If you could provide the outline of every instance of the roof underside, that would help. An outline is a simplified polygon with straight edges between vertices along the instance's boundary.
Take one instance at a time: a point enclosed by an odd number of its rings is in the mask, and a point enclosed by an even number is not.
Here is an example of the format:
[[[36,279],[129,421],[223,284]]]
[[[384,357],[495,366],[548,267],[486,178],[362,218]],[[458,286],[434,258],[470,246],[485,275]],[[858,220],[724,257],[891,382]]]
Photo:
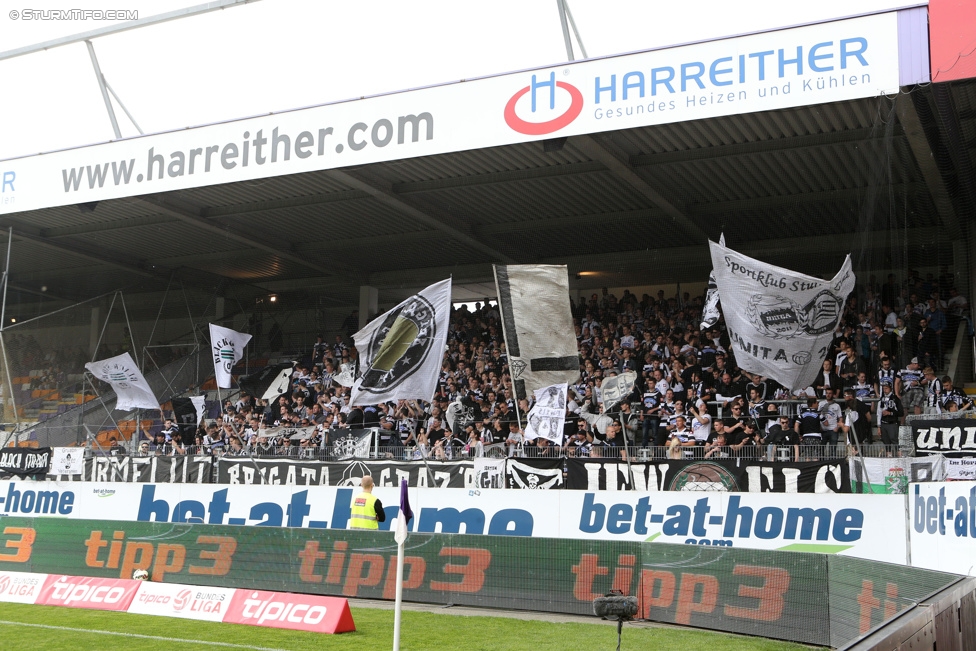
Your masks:
[[[971,155],[976,143],[976,82],[972,80],[914,90],[895,99],[878,98],[640,128],[448,154],[100,202],[94,207],[67,206],[14,214],[0,224],[13,227],[14,241],[10,270],[12,303],[33,315],[126,286],[151,296],[179,280],[197,305],[215,294],[246,300],[272,292],[317,296],[329,306],[357,306],[361,284],[378,287],[381,302],[393,302],[420,286],[453,273],[459,299],[469,283],[472,296],[483,296],[493,263],[565,262],[572,273],[596,272],[574,279],[574,288],[705,281],[710,264],[704,240],[725,233],[728,244],[763,259],[813,274],[832,274],[849,251],[862,271],[954,263],[951,243],[964,233],[973,216]]]

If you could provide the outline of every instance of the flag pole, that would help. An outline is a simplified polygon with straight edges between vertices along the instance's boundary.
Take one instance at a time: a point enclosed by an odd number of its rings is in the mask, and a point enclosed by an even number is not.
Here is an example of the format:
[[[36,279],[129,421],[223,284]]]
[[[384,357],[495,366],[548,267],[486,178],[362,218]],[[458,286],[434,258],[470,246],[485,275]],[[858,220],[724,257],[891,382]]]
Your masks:
[[[403,576],[405,552],[404,544],[408,536],[408,524],[413,515],[409,503],[406,479],[402,479],[400,485],[400,507],[395,534],[395,539],[398,545],[397,558],[397,565],[393,645],[393,651],[399,651],[402,613]]]
[[[404,567],[404,559],[405,553],[404,546],[404,542],[398,542],[397,560],[396,581],[395,609],[393,647],[393,651],[399,651],[400,645],[400,639],[402,612],[403,575]],[[403,517],[402,514],[397,517]]]

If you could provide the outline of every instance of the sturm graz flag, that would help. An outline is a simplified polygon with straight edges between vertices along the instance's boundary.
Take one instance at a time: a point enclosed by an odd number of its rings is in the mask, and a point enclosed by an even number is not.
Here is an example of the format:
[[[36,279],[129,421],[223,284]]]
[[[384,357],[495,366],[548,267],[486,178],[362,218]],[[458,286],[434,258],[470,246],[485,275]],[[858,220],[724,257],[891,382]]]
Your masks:
[[[563,488],[563,458],[523,458],[518,460],[512,459],[507,460],[508,488],[527,489],[556,489]]]
[[[362,351],[360,366],[361,374],[352,387],[350,404],[362,406],[403,399],[415,399],[430,400],[435,392],[447,335],[451,302],[451,280],[447,279],[422,290],[371,322],[353,336],[357,350]]]

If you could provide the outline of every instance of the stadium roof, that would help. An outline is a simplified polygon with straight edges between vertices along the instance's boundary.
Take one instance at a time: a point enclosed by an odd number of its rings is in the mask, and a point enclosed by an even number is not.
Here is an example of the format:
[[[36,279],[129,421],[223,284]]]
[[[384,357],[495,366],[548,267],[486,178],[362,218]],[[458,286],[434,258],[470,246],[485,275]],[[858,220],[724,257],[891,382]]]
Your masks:
[[[35,311],[132,285],[145,293],[160,292],[177,278],[200,299],[212,291],[244,302],[271,293],[328,306],[355,308],[362,284],[379,288],[381,303],[393,302],[424,285],[453,274],[456,299],[477,299],[493,293],[492,263],[568,263],[574,288],[705,281],[710,265],[705,241],[724,233],[730,246],[774,263],[815,274],[834,273],[848,252],[875,270],[906,264],[922,266],[951,263],[974,209],[972,152],[976,144],[976,80],[942,84],[906,87],[896,98],[874,97],[523,142],[24,211],[0,215],[0,226],[14,228],[10,301]]]

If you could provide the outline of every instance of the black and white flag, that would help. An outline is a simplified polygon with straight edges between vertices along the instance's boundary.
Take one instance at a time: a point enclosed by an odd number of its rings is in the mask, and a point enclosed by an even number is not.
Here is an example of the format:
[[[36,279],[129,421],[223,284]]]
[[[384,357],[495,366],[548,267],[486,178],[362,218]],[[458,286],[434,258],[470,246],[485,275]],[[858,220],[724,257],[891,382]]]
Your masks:
[[[355,373],[354,364],[350,363],[340,364],[340,371],[333,376],[333,381],[343,387],[352,387],[355,381]]]
[[[511,375],[518,400],[525,398],[539,389],[561,383],[574,383],[579,377],[579,357],[571,311],[567,268],[562,265],[495,265],[494,270],[503,330]]]
[[[332,447],[336,458],[340,460],[368,457],[373,443],[373,436],[374,432],[372,429],[360,430],[343,430],[341,434],[337,435],[333,434],[329,436],[328,445]]]
[[[525,439],[529,441],[539,438],[544,438],[558,445],[562,445],[563,439],[563,428],[566,412],[568,385],[564,383],[535,390],[535,403],[527,415],[527,424],[525,430]]]
[[[288,393],[290,388],[290,378],[296,362],[286,362],[274,365],[270,365],[250,375],[239,377],[238,382],[240,388],[256,398],[260,398],[264,400],[273,400],[284,393]]]
[[[624,401],[630,396],[633,391],[637,376],[636,372],[631,371],[627,371],[619,375],[603,379],[600,388],[600,397],[604,407],[605,412],[610,410],[618,404]]]
[[[245,347],[252,338],[250,334],[241,333],[210,323],[211,349],[216,379],[218,388],[230,389],[232,385],[232,378],[231,371],[233,367],[243,356]]]
[[[550,489],[563,488],[563,459],[558,458],[550,459],[523,459],[517,460],[509,459],[507,463],[507,469],[509,481],[509,488],[524,489]]]
[[[703,331],[715,325],[718,321],[720,317],[719,305],[720,299],[717,286],[715,279],[715,274],[713,270],[709,276],[703,309],[702,318],[700,329]],[[724,247],[725,245],[724,234],[720,236],[719,244]]]
[[[0,448],[0,474],[10,474],[20,476],[44,475],[48,473],[51,461],[52,448],[48,447],[42,448],[16,448]]]
[[[205,396],[196,396],[188,398],[173,398],[171,401],[173,409],[175,421],[179,428],[182,435],[182,440],[186,442],[193,441],[193,437],[197,428],[202,420],[205,412]]]
[[[446,344],[451,306],[451,279],[447,279],[422,290],[372,321],[364,328],[353,335],[355,345],[361,356],[360,373],[352,387],[350,405],[374,405],[381,402],[411,399],[431,400],[436,389]]]
[[[76,447],[54,447],[52,450],[52,459],[48,474],[55,475],[81,475],[84,470],[84,448]]]
[[[111,385],[117,397],[115,410],[126,411],[142,408],[159,410],[159,402],[129,353],[126,352],[118,356],[85,364],[85,368],[95,377]]]
[[[500,489],[505,488],[506,464],[506,459],[487,458],[482,457],[473,459],[474,467],[474,483],[477,488],[489,488]]]
[[[240,459],[221,457],[216,462],[216,484],[247,484],[358,487],[363,476],[370,475],[377,487],[396,487],[404,478],[410,487],[462,488],[475,488],[472,461],[450,462],[431,461],[427,463],[379,461],[369,460],[351,460],[345,463],[278,459]]]
[[[821,370],[820,366],[843,312],[843,306],[855,283],[850,257],[846,258],[839,272],[829,281],[779,267],[745,256],[718,243],[710,242],[713,271],[737,364],[746,371],[771,378],[792,390],[802,389],[810,385]]]

